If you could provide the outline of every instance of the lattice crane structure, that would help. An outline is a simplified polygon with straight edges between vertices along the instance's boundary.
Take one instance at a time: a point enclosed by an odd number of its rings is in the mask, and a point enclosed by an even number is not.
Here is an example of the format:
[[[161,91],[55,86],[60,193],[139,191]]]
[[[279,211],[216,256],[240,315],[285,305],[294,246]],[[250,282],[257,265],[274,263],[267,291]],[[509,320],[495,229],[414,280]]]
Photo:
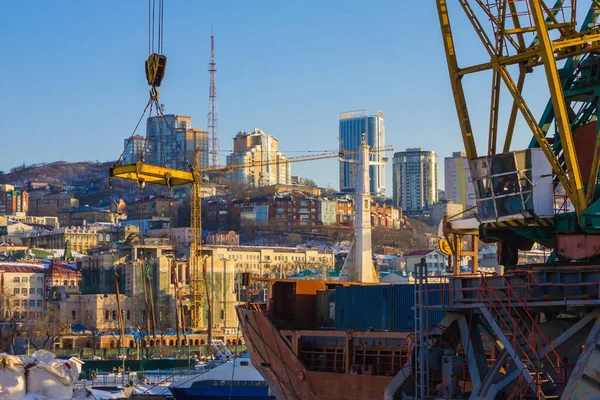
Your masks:
[[[600,91],[600,32],[598,24],[600,2],[569,0],[436,0],[440,26],[459,123],[476,192],[480,239],[499,242],[499,262],[506,268],[498,273],[461,274],[436,287],[429,287],[427,295],[440,301],[418,305],[421,310],[442,310],[447,313],[439,324],[420,333],[420,340],[403,369],[387,387],[385,399],[411,398],[496,399],[600,399],[600,288],[600,189],[598,185],[600,146],[598,119]],[[463,81],[484,70],[491,74],[489,125],[487,129],[487,148],[483,154],[477,154],[474,131]],[[456,17],[460,13],[488,54],[487,59],[477,64],[459,65],[460,48]],[[528,250],[536,242],[555,249],[546,263],[519,265],[517,249]],[[533,135],[529,148],[510,151],[519,115]],[[549,92],[550,99],[541,116],[536,117],[526,99],[532,92],[535,97]],[[510,94],[506,116],[502,114],[502,92]],[[530,78],[537,70],[543,78],[542,82]],[[460,39],[466,38],[463,24]],[[501,136],[500,126],[505,126],[506,132]],[[478,227],[464,223],[470,230]]]
[[[569,0],[459,0],[455,2],[436,0],[451,84],[463,140],[475,185],[479,216],[482,222],[481,237],[484,241],[500,241],[504,264],[516,263],[516,250],[529,250],[535,241],[555,250],[559,258],[573,260],[598,258],[600,254],[600,193],[598,187],[598,173],[600,162],[600,143],[597,124],[600,87],[600,30],[598,26],[600,2]],[[471,75],[491,70],[490,106],[487,148],[484,154],[478,154],[474,137],[484,132],[473,132],[463,82]],[[459,65],[459,43],[453,34],[453,22],[457,14],[464,14],[489,57],[475,65]],[[533,135],[529,149],[510,152],[519,115]],[[524,92],[538,95],[549,93],[550,99],[542,115],[535,117]],[[510,113],[501,116],[501,93],[509,93]],[[532,88],[527,82],[540,82],[528,78],[538,70],[544,74],[543,85]],[[501,126],[506,126],[506,131],[501,133]]]

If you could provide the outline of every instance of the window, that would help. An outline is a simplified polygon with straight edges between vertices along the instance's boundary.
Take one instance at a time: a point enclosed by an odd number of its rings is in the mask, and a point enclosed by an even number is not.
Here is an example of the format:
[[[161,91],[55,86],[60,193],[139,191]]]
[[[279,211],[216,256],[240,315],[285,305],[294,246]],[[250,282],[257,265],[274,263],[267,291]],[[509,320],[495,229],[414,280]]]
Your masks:
[[[131,315],[130,310],[127,310],[126,313],[126,319],[129,320],[131,319]]]
[[[36,291],[38,295],[43,295],[43,289],[41,288],[37,288]]]
[[[28,278],[27,277],[23,277],[21,280],[22,283],[26,283],[28,282]]]
[[[109,312],[110,311],[106,310],[105,311],[104,319],[108,321],[110,316]]]
[[[20,278],[18,277],[14,277],[14,278],[13,282],[16,283],[20,283]]]
[[[15,300],[13,303],[13,304],[15,307],[19,307],[20,303],[20,302],[19,300]]]
[[[35,300],[29,300],[29,307],[35,307]]]
[[[23,307],[27,307],[27,300],[22,300],[22,305]]]
[[[37,277],[37,283],[43,283],[43,277]]]
[[[63,286],[67,286],[68,284],[68,282],[69,281],[65,280],[64,279]]]
[[[116,320],[117,318],[117,314],[116,310],[113,310],[112,313],[112,320]]]
[[[15,288],[14,290],[14,294],[20,294],[20,289],[19,288]]]
[[[75,320],[76,318],[76,312],[74,309],[71,313],[72,317],[72,320]],[[41,301],[40,302],[41,304]]]
[[[35,294],[35,288],[30,288],[29,291],[30,296],[31,294]]]
[[[37,300],[36,303],[37,307],[42,307],[43,303],[42,304],[42,300]],[[76,311],[73,311],[73,315],[75,312]]]

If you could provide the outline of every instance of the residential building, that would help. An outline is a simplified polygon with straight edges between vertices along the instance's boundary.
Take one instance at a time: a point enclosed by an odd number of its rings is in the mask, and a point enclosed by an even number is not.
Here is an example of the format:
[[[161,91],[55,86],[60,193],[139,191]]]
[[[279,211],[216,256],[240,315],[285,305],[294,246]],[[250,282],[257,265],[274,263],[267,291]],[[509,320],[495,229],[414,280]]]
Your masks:
[[[205,243],[211,245],[239,246],[239,236],[236,232],[232,231],[219,231],[217,232],[211,232],[207,235]]]
[[[291,165],[283,154],[278,149],[278,141],[275,137],[264,132],[257,127],[251,132],[240,131],[233,139],[234,143],[233,152],[227,158],[227,165],[231,166],[255,163],[258,165],[245,168],[235,168],[227,172],[227,179],[231,182],[238,183],[249,184],[255,187],[260,187],[278,184],[291,184]]]
[[[24,319],[33,319],[41,317],[44,310],[45,302],[45,288],[44,284],[45,270],[42,264],[30,263],[18,263],[4,262],[0,264],[0,280],[1,290],[5,298],[0,304],[0,320],[3,321],[12,318],[19,320]]]
[[[341,152],[351,152],[344,157],[347,159],[358,159],[358,151],[360,147],[363,133],[366,137],[366,141],[369,146],[375,148],[381,148],[385,146],[385,133],[383,112],[378,111],[377,115],[373,115],[369,116],[366,110],[345,112],[340,114],[339,127],[339,148]],[[382,165],[372,166],[369,167],[370,182],[370,192],[373,197],[385,197],[385,165],[383,164],[384,152],[373,152],[370,161],[377,162],[382,162]],[[355,193],[357,185],[357,163],[340,162],[340,191],[344,193]]]
[[[23,242],[31,247],[53,249],[64,249],[67,241],[69,241],[72,249],[82,254],[86,254],[88,250],[95,249],[98,245],[98,233],[96,228],[92,227],[67,227],[50,231],[31,234],[23,238]]]
[[[189,248],[191,244],[192,236],[192,232],[191,227],[176,227],[170,228],[166,227],[168,228],[148,229],[147,233],[149,237],[157,238],[166,237],[170,237],[177,248]]]
[[[437,154],[432,151],[425,151],[420,148],[408,148],[406,151],[395,153],[393,160],[393,197],[394,205],[402,210],[406,213],[412,213],[430,209],[432,205],[438,201],[438,165]]]
[[[45,181],[30,181],[28,182],[27,183],[27,189],[32,191],[39,190],[50,190],[51,186],[49,182]]]
[[[121,162],[124,164],[133,164],[142,159],[142,154],[144,155],[143,159],[147,161],[146,159],[149,153],[149,147],[144,137],[140,135],[134,135],[124,140],[124,150]]]
[[[447,261],[447,256],[437,249],[427,249],[423,250],[415,250],[404,254],[406,271],[409,276],[414,276],[415,270],[419,271],[416,265],[421,263],[421,259],[424,258],[427,265],[427,271],[429,276],[443,275],[448,274],[446,269]]]
[[[10,185],[4,185],[4,189],[8,190],[0,190],[0,215],[10,215],[16,213],[22,213],[27,214],[29,210],[29,197],[28,192],[24,191],[16,190]]]
[[[431,219],[432,223],[436,226],[441,222],[444,216],[448,216],[450,217],[457,216],[463,212],[464,208],[462,204],[456,203],[448,200],[444,200],[436,203],[432,206],[431,211]]]
[[[91,207],[86,205],[86,206],[72,208],[59,211],[58,216],[60,225],[65,226],[81,226],[90,225],[97,222],[104,222],[115,223],[117,214],[104,209],[96,207]]]
[[[44,292],[47,299],[50,292],[53,287],[60,287],[66,292],[64,293],[76,294],[80,292],[81,280],[81,272],[77,264],[73,262],[68,262],[53,260],[45,271],[45,278],[44,282],[45,286]]]
[[[474,188],[470,172],[468,161],[465,152],[453,152],[451,157],[444,158],[444,167],[445,199],[455,203],[462,204],[464,209],[470,208],[476,206],[476,200]]]
[[[350,196],[336,199],[336,217],[338,225],[349,226],[354,226],[354,207],[353,200]]]
[[[385,203],[374,201],[371,206],[371,227],[382,227],[390,229],[403,229],[407,224],[407,220],[402,214],[401,210]]]
[[[312,249],[285,247],[251,246],[219,246],[207,245],[201,250],[206,257],[207,270],[214,266],[216,271],[224,260],[231,262],[236,273],[247,272],[259,277],[284,277],[308,269],[334,269],[334,258],[333,253]]]
[[[142,219],[156,217],[161,217],[168,218],[172,221],[177,221],[178,207],[177,203],[174,199],[167,196],[160,195],[158,196],[152,196],[127,204],[127,214],[128,220]]]
[[[337,224],[336,211],[336,202],[328,199],[318,199],[317,218],[318,223],[328,226]]]
[[[215,231],[222,230],[228,230],[232,228],[232,225],[230,209],[230,204],[227,200],[221,199],[211,199],[209,200],[203,201],[202,208],[202,212],[203,228],[206,229]]]
[[[201,198],[211,197],[216,195],[217,191],[217,185],[213,183],[203,181],[203,182],[199,189],[199,193]],[[179,200],[184,199],[190,196],[191,190],[191,185],[186,185],[184,186],[178,186],[174,187],[172,191],[172,195],[175,200]]]
[[[27,224],[22,222],[9,220],[8,219],[5,232],[0,232],[0,236],[1,240],[6,242],[11,243],[18,245],[23,245],[29,235],[46,232],[53,229],[52,227],[41,225]]]
[[[261,193],[268,194],[274,194],[290,192],[300,192],[318,197],[321,196],[321,189],[317,187],[312,187],[301,184],[278,184],[265,187],[261,190]]]
[[[250,205],[244,205],[240,206],[239,221],[241,227],[266,227],[269,222],[269,205],[258,205],[254,204]]]
[[[52,216],[39,216],[25,215],[22,213],[17,213],[15,214],[6,216],[8,221],[21,222],[30,225],[40,225],[49,226],[53,228],[60,228],[58,217]]]
[[[208,133],[192,127],[192,122],[191,117],[170,114],[162,116],[156,116],[148,118],[147,122],[146,139],[146,147],[149,148],[149,157],[148,164],[163,166],[176,169],[186,170],[190,169],[184,158],[184,153],[190,164],[194,164],[194,154],[196,149],[200,150],[200,168],[207,168],[209,154],[206,150],[208,149]]]
[[[209,133],[197,128],[193,128],[178,132],[177,139],[185,156],[192,166],[194,164],[195,150],[199,149],[199,159],[201,168],[208,168],[209,164],[209,158],[210,154],[209,149]],[[176,164],[176,169],[189,170],[189,167],[184,159],[179,159]]]
[[[53,216],[58,217],[58,212],[65,209],[79,207],[79,200],[75,198],[72,193],[59,193],[55,194],[51,194],[44,196],[33,202],[30,214],[38,216]]]

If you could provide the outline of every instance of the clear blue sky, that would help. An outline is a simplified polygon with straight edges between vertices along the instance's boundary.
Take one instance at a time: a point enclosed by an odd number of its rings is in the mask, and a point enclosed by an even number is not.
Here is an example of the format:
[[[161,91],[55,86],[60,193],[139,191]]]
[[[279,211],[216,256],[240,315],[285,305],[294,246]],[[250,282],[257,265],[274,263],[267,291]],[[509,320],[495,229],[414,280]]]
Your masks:
[[[170,59],[161,93],[166,112],[193,116],[193,126],[206,129],[210,28],[214,24],[216,36],[217,85],[221,150],[231,149],[234,133],[259,127],[279,139],[281,151],[293,157],[308,150],[336,150],[339,112],[360,109],[384,111],[387,139],[396,151],[415,146],[438,152],[440,160],[463,147],[452,98],[434,1],[364,1],[342,0],[290,2],[199,1],[165,0],[165,52]],[[65,0],[61,1],[4,2],[0,20],[0,37],[4,37],[0,105],[4,115],[0,120],[0,133],[4,139],[0,169],[6,171],[18,164],[60,160],[115,160],[122,151],[124,138],[129,137],[147,101],[147,88],[142,66],[147,55],[147,1],[93,1]],[[478,142],[484,146],[487,137],[489,74],[465,81]],[[338,162],[333,159],[319,162],[292,164],[292,174],[313,178],[322,186],[338,187]],[[461,41],[458,54],[468,61],[486,61],[480,44],[462,15],[454,32]],[[537,116],[546,102],[547,94],[535,92],[534,111]],[[515,146],[525,146],[531,135],[523,126]],[[386,189],[391,193],[391,155]],[[443,189],[443,171],[441,162],[439,187]]]

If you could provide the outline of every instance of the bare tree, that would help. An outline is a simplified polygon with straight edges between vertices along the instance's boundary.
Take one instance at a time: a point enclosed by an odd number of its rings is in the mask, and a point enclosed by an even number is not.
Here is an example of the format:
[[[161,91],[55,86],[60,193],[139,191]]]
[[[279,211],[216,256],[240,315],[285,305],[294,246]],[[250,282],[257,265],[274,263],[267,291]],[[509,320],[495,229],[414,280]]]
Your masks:
[[[34,312],[27,313],[28,318],[24,319],[20,333],[28,342],[33,347],[37,350],[42,349],[52,349],[54,343],[63,336],[69,333],[70,329],[69,324],[61,323],[60,312],[57,306],[50,304],[42,313]]]
[[[3,315],[0,316],[3,321],[6,325],[4,329],[0,329],[0,347],[2,351],[14,354],[17,346],[17,338],[20,334],[20,330],[22,324],[19,318],[20,316],[15,310],[21,300],[17,300],[12,294],[3,293],[0,294],[0,301],[2,305],[2,311]]]
[[[97,315],[97,311],[92,305],[88,303],[85,307],[82,320],[87,329],[90,331],[92,352],[95,357],[96,354],[96,350],[98,346],[99,331],[99,327]]]

